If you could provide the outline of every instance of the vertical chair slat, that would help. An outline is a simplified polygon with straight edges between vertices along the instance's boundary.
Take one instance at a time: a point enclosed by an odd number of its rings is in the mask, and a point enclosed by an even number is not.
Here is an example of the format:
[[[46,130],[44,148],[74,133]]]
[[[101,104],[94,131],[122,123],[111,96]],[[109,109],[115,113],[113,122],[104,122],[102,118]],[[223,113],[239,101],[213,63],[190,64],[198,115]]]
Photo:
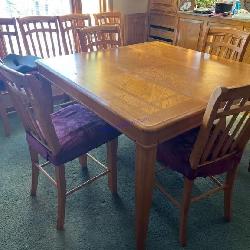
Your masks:
[[[57,55],[56,54],[54,42],[53,37],[51,22],[48,22],[49,32],[50,41],[49,41],[51,45],[52,49],[53,56]],[[48,54],[48,57],[50,57],[50,54]]]
[[[6,25],[6,30],[8,34],[7,37],[8,35],[8,42],[10,43],[8,43],[10,47],[11,51],[11,53],[14,53],[14,48],[12,39],[10,33],[9,25]]]
[[[38,45],[39,51],[43,58],[43,53],[42,50],[43,52],[41,42],[39,36],[40,35],[37,31],[35,34],[36,36]],[[37,27],[37,23],[34,23],[34,27],[36,31],[38,28]]]

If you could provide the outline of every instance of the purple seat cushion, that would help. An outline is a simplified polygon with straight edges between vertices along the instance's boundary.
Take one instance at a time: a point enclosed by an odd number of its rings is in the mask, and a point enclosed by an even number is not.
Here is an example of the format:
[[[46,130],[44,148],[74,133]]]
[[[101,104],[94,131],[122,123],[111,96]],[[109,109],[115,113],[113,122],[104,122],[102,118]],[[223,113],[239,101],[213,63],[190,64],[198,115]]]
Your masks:
[[[157,160],[162,163],[167,167],[182,174],[189,179],[193,180],[198,177],[204,177],[221,174],[227,171],[233,167],[233,163],[232,158],[227,158],[223,160],[218,161],[215,163],[208,166],[204,166],[200,167],[195,170],[191,168],[189,161],[190,156],[200,128],[196,128],[189,131],[170,140],[163,143],[158,146],[157,155]]]
[[[52,121],[61,146],[60,152],[54,155],[44,146],[35,138],[31,135],[27,133],[27,140],[30,146],[33,148],[46,159],[53,163],[55,165],[60,165],[70,161],[109,141],[114,139],[120,135],[120,132],[115,129],[111,126],[105,122],[92,112],[85,107],[79,104],[75,104],[62,109],[55,113],[51,114]]]

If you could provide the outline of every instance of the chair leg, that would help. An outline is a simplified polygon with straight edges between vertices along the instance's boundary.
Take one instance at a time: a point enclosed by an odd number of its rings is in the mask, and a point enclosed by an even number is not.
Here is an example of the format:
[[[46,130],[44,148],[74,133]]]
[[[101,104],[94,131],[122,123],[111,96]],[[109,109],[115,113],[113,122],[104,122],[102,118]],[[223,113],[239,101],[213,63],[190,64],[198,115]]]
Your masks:
[[[192,191],[193,181],[187,178],[184,179],[184,184],[183,197],[181,209],[180,225],[179,232],[179,239],[182,246],[185,246],[187,241],[186,236],[187,232],[187,219],[190,205],[191,201],[191,197]]]
[[[107,143],[107,164],[108,168],[110,171],[108,174],[108,185],[112,193],[117,193],[117,154],[118,142],[118,138],[115,139]]]
[[[87,168],[87,155],[86,154],[79,157],[79,162],[82,168]]]
[[[250,162],[249,160],[248,172],[250,172]]]
[[[31,156],[32,170],[32,177],[31,192],[31,196],[36,196],[37,188],[38,184],[39,170],[37,166],[39,164],[38,153],[35,151],[30,147],[29,146],[30,158]]]
[[[226,186],[224,190],[224,216],[227,221],[231,221],[232,215],[232,196],[234,183],[236,178],[237,168],[238,167],[235,167],[229,171],[226,176],[225,186],[226,184]]]
[[[6,137],[10,136],[11,130],[9,121],[6,109],[4,107],[1,97],[1,92],[0,94],[0,116],[2,119],[4,128],[5,136],[8,136]]]
[[[57,218],[57,229],[59,230],[63,230],[64,228],[65,212],[66,194],[66,190],[65,171],[65,167],[64,165],[60,165],[55,167],[56,174],[56,178],[58,195],[58,199]]]

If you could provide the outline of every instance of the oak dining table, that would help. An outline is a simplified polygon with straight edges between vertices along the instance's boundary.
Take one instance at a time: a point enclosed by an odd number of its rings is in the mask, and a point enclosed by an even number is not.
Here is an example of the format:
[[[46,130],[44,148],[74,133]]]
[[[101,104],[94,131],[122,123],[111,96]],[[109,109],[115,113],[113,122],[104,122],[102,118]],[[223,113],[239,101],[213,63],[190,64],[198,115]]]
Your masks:
[[[103,51],[75,54],[40,60],[37,63],[39,72],[50,81],[70,96],[86,106],[107,122],[115,127],[135,142],[136,146],[135,206],[136,245],[138,249],[145,249],[154,182],[157,145],[162,142],[200,125],[210,94],[219,86],[237,86],[250,84],[250,65],[218,58],[207,54],[174,46],[161,42],[147,42],[141,44],[137,44]]]

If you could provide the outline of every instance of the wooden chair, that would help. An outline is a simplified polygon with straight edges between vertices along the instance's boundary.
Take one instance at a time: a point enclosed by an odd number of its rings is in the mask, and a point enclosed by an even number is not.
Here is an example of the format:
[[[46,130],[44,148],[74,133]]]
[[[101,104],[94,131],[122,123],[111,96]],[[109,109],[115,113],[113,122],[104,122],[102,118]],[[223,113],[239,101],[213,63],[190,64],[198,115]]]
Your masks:
[[[95,24],[96,26],[107,25],[121,25],[122,23],[122,16],[120,12],[102,12],[104,13],[100,13],[94,14]]]
[[[182,202],[180,203],[165,190],[161,184],[157,181],[156,186],[181,210],[180,217],[180,227],[179,238],[182,246],[186,245],[186,232],[188,212],[191,203],[207,197],[218,191],[224,190],[224,215],[226,220],[230,221],[232,216],[232,194],[237,168],[241,158],[245,146],[250,138],[250,85],[237,88],[218,88],[212,95],[210,99],[200,128],[193,129],[158,146],[157,157],[158,161],[162,163],[169,168],[184,175],[184,188]],[[207,192],[195,197],[191,197],[192,188],[194,180],[199,177],[209,177],[216,187]],[[222,183],[213,176],[226,173],[225,183]]]
[[[88,14],[69,14],[71,15],[58,16],[58,19],[61,35],[62,33],[62,37],[66,54],[71,54],[80,52],[80,43],[77,34],[77,28],[81,28],[91,26],[91,16]]]
[[[22,37],[27,54],[34,55],[43,58],[47,58],[60,55],[65,54],[60,35],[59,27],[56,16],[31,16],[29,17],[17,18],[19,24]]]
[[[48,58],[58,56],[65,54],[65,51],[60,33],[58,21],[56,16],[31,16],[29,17],[17,18],[19,24],[22,37],[27,54],[37,56],[43,58]],[[68,102],[69,98],[66,94],[59,89],[53,86],[53,96],[55,101],[64,103]]]
[[[110,189],[113,193],[117,193],[116,170],[117,138],[120,133],[102,120],[84,106],[77,104],[68,106],[58,111],[53,113],[51,99],[49,98],[51,94],[50,84],[38,74],[32,75],[24,75],[8,68],[0,63],[0,74],[5,78],[14,103],[26,131],[26,137],[29,147],[32,164],[32,178],[31,195],[35,197],[37,189],[39,172],[45,174],[57,189],[58,197],[57,228],[61,230],[64,226],[65,208],[65,203],[66,197],[85,186],[105,175],[108,175],[108,184]],[[103,172],[85,182],[66,192],[65,169],[65,163],[79,157],[82,167],[86,167],[87,163],[87,155],[101,166],[104,170]],[[102,164],[87,153],[91,150],[105,143],[107,144],[107,167]],[[50,164],[54,165],[55,171],[55,179],[47,173],[44,167]],[[48,162],[39,164],[38,154]]]
[[[19,37],[17,26],[15,18],[0,18],[0,59],[5,57],[9,54],[17,54],[22,55],[24,51],[24,49],[21,44]],[[9,137],[11,130],[8,118],[8,111],[12,111],[13,107],[12,103],[9,97],[8,93],[5,88],[3,78],[2,80],[0,76],[0,116],[3,122],[4,127],[5,135]]]
[[[207,53],[227,59],[238,61],[242,61],[247,47],[250,39],[250,34],[244,31],[239,30],[225,27],[211,27],[209,28],[208,28],[207,32],[203,46],[203,52]]]
[[[105,26],[102,26],[88,27],[81,29],[77,29],[79,39],[80,41],[81,51],[84,52],[90,52],[100,50],[113,48],[121,46],[122,44],[119,26],[113,25],[109,25]]]
[[[120,27],[121,39],[123,44],[124,42],[124,22],[123,17],[121,13],[122,12],[104,12],[100,13],[94,14],[95,24],[96,26],[111,25],[117,25]]]
[[[250,40],[250,34],[244,31],[239,30],[230,28],[214,27],[210,27],[207,31],[205,41],[203,47],[203,52],[218,56],[223,58],[237,61],[242,62],[247,48]],[[250,171],[250,161],[249,163],[249,173]]]

